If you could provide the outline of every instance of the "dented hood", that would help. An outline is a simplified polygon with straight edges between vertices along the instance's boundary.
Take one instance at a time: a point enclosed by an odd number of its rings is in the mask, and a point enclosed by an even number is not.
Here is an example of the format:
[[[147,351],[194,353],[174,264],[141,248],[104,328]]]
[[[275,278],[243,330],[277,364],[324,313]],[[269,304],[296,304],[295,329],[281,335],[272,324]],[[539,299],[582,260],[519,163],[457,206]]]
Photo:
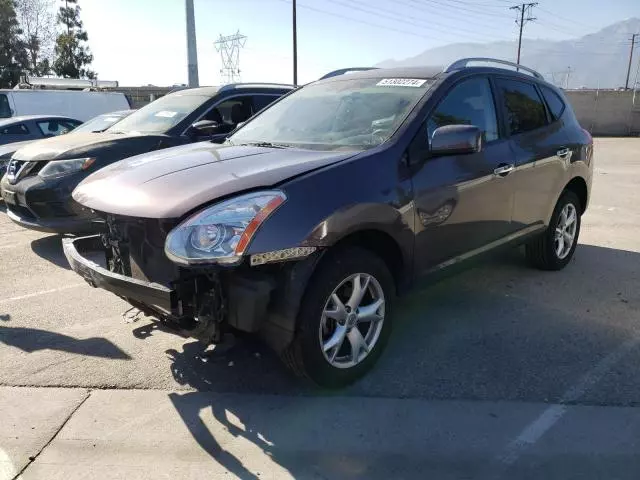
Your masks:
[[[285,148],[271,148],[248,146],[215,145],[209,142],[201,142],[136,156],[117,162],[98,171],[81,182],[73,193],[73,198],[82,205],[98,211],[120,215],[148,218],[177,218],[194,209],[215,199],[252,188],[269,187],[295,176],[353,156],[355,152],[324,152]]]

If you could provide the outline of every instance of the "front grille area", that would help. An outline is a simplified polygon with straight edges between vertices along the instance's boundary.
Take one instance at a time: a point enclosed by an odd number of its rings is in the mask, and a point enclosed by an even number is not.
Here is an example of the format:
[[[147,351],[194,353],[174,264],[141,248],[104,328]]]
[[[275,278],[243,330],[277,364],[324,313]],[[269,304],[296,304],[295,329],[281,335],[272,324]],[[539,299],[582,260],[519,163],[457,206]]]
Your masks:
[[[167,235],[174,223],[152,219],[134,219],[109,216],[106,221],[109,228],[109,233],[105,234],[108,241],[116,243],[122,253],[126,252],[127,259],[121,259],[126,262],[131,276],[136,279],[154,282],[168,286],[174,280],[178,277],[178,271],[176,265],[169,260],[164,253],[164,243]]]
[[[36,175],[48,162],[46,161],[42,161],[30,162],[13,159],[9,161],[6,173],[9,183],[14,184],[24,178]]]

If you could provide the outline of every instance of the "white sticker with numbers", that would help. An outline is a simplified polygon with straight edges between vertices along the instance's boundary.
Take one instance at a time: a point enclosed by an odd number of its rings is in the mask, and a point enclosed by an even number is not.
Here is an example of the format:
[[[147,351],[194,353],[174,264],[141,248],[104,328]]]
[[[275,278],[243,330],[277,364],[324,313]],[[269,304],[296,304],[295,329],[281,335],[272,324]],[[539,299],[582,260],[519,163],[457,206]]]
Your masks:
[[[375,85],[380,86],[389,86],[412,87],[420,87],[427,81],[424,79],[420,79],[398,78],[391,78],[387,79],[382,79]]]

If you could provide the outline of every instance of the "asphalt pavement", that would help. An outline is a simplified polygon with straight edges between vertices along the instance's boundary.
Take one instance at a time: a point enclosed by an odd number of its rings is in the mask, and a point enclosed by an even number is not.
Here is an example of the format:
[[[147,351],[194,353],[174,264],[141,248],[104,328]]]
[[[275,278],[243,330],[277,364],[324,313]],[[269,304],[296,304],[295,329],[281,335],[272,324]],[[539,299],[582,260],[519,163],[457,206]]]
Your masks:
[[[570,265],[560,273],[530,270],[518,249],[498,255],[457,275],[415,291],[400,303],[390,344],[375,369],[357,384],[338,392],[318,391],[296,380],[266,348],[251,338],[239,338],[229,352],[204,356],[201,344],[164,331],[146,318],[132,316],[127,304],[109,293],[91,288],[69,269],[61,250],[61,236],[28,231],[12,224],[0,209],[0,478],[48,478],[218,478],[386,478],[640,478],[640,274],[640,139],[596,139],[596,164],[590,208],[583,218],[580,244]]]

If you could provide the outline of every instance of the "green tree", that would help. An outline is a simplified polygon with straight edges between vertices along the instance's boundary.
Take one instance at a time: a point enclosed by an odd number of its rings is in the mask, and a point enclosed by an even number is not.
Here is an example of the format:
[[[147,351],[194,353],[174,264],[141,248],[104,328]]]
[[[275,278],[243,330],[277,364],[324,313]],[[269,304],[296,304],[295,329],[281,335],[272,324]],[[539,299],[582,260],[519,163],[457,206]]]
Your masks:
[[[96,73],[86,68],[93,61],[93,57],[86,43],[88,40],[88,35],[83,29],[83,25],[80,19],[80,8],[77,4],[77,0],[62,0],[65,5],[60,7],[57,18],[58,24],[62,26],[63,32],[59,34],[56,40],[55,51],[55,59],[53,65],[53,70],[58,76],[66,78],[96,78]]]
[[[29,62],[26,47],[21,37],[22,33],[16,15],[14,0],[0,0],[0,88],[10,88],[19,82],[20,75],[26,72]]]

